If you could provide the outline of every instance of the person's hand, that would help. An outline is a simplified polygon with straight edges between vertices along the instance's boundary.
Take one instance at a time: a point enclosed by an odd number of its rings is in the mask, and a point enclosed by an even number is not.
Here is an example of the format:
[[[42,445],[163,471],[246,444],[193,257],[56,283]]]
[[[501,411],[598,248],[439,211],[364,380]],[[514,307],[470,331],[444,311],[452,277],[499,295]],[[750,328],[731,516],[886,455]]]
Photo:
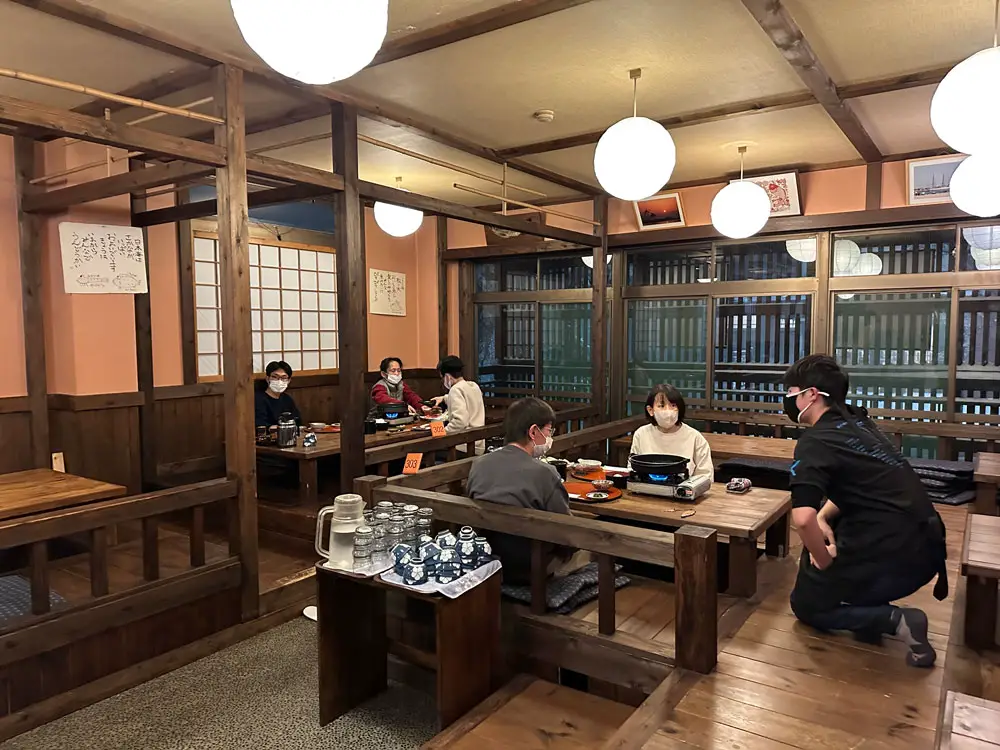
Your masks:
[[[824,539],[828,546],[832,545],[835,549],[835,537],[832,528],[823,516],[819,515],[817,518],[817,522],[824,537]]]
[[[808,553],[810,562],[817,570],[824,571],[832,565],[833,560],[836,556],[836,546],[833,544],[827,544],[826,549],[830,559],[823,564],[820,564],[812,554]]]
[[[416,410],[412,405],[408,405],[408,413],[413,416],[417,415],[417,411]]]
[[[423,412],[426,413],[430,412],[432,410],[431,407],[429,407],[425,405],[423,405],[422,408]]]
[[[438,397],[434,397],[430,400],[434,402],[436,406],[440,407],[441,403],[445,400],[446,396],[436,396]]]

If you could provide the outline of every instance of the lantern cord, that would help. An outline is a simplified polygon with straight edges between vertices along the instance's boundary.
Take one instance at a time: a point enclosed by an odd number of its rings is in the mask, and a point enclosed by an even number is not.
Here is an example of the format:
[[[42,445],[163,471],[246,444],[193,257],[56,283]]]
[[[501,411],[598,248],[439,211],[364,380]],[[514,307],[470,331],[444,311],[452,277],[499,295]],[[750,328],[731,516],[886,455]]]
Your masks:
[[[637,117],[637,89],[638,77],[633,78],[633,117]],[[995,35],[995,39],[994,46],[996,46],[996,32]],[[997,1],[1000,2],[1000,0]]]
[[[744,181],[744,159],[747,148],[746,146],[739,146],[738,151],[740,155],[740,181]]]
[[[1000,0],[995,0],[994,27],[994,39],[993,44],[994,48],[998,48],[998,35],[1000,35]]]

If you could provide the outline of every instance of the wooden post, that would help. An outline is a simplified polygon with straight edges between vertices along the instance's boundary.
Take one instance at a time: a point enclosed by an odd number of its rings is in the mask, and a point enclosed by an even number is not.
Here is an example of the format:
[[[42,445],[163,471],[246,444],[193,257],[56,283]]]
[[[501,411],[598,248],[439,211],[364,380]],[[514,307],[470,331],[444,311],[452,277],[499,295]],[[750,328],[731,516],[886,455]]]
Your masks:
[[[717,532],[713,529],[684,525],[674,533],[674,559],[676,590],[676,667],[709,674],[716,665],[718,644],[717,597]]]
[[[155,414],[151,311],[150,294],[148,290],[145,294],[134,295],[134,306],[138,386],[144,400],[139,413],[140,427],[141,466],[142,488],[144,490],[156,479],[157,461]],[[131,195],[130,208],[133,223],[135,215],[147,209],[147,199]],[[150,248],[147,228],[143,228],[144,260],[147,282],[149,284],[149,256]],[[128,163],[130,173],[145,170],[145,162],[131,158]]]
[[[180,291],[183,381],[185,385],[197,384],[197,359],[196,346],[194,285],[193,233],[190,220],[176,222],[178,247],[178,268]],[[182,190],[177,195],[177,204],[182,205],[189,202],[189,190]]]
[[[20,254],[22,311],[27,395],[30,413],[32,462],[34,468],[50,468],[51,460],[48,415],[43,312],[41,295],[42,275],[41,219],[39,215],[25,212],[23,206],[25,199],[33,189],[29,181],[35,176],[35,141],[27,137],[15,136],[14,141],[14,154]]]
[[[467,367],[472,368],[468,372],[478,373],[478,360],[476,356],[475,329],[475,321],[476,317],[473,296],[475,292],[474,264],[470,261],[461,261],[459,275],[459,304],[458,308],[459,322],[459,355]]]
[[[448,346],[449,329],[448,308],[448,267],[442,256],[448,250],[448,218],[443,216],[438,216],[436,226],[436,255],[438,275],[438,297],[439,313],[438,320],[439,360],[449,355]],[[465,362],[466,368],[471,367],[472,363]]]
[[[616,628],[616,606],[615,601],[616,597],[615,584],[615,559],[610,555],[600,553],[597,557],[598,567],[598,592],[599,632],[604,635],[613,635]]]
[[[30,546],[30,585],[31,611],[33,615],[42,615],[48,613],[51,608],[47,540],[33,542]]]
[[[244,620],[254,619],[259,614],[258,549],[258,526],[256,496],[256,465],[254,441],[254,404],[251,339],[245,115],[243,103],[243,75],[240,69],[226,65],[215,68],[215,97],[217,112],[227,122],[215,128],[215,144],[226,149],[226,166],[217,170],[218,228],[221,278],[226,460],[228,477],[238,482],[238,492],[235,504],[242,575],[242,615]]]
[[[614,421],[625,417],[627,413],[626,390],[628,361],[627,360],[627,309],[623,294],[625,286],[626,268],[626,256],[624,251],[618,251],[612,257],[612,284],[611,319],[609,329],[611,333],[610,387],[609,420]]]
[[[548,545],[540,540],[532,539],[531,544],[530,579],[531,593],[530,610],[532,614],[543,615],[547,610],[547,585]]]
[[[598,412],[598,420],[602,422],[608,420],[607,397],[608,323],[607,308],[607,285],[606,281],[608,245],[608,196],[603,194],[594,198],[594,220],[602,222],[595,230],[601,242],[594,250],[593,260],[592,333],[592,401]]]
[[[370,402],[365,382],[368,357],[367,315],[367,273],[363,230],[364,224],[358,179],[357,108],[334,102],[331,107],[333,160],[334,170],[344,179],[344,191],[334,195],[337,278],[337,292],[340,338],[340,388],[342,408],[341,419],[341,488],[343,492],[350,492],[354,479],[365,474],[364,422]]]
[[[360,495],[364,499],[366,508],[374,508],[376,502],[374,495],[377,489],[386,485],[386,478],[382,476],[369,475],[358,477],[354,480],[354,492]]]

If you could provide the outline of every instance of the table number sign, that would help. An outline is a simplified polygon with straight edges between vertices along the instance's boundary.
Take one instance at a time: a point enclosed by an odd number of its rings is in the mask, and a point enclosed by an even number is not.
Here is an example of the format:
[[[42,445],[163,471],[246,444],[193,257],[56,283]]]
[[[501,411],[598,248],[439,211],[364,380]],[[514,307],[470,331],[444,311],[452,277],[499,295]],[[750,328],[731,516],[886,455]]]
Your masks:
[[[432,437],[446,437],[446,431],[443,422],[439,421],[434,421],[430,423],[430,428]]]
[[[408,475],[416,474],[420,469],[423,457],[423,454],[419,453],[412,453],[407,455],[404,463],[403,474]]]

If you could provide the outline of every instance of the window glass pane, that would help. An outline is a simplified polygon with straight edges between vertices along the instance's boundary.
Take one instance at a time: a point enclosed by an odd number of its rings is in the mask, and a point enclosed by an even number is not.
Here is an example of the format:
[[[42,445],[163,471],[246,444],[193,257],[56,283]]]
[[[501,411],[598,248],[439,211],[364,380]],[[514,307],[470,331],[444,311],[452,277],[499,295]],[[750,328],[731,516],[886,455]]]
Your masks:
[[[777,241],[756,241],[733,244],[716,245],[716,277],[721,281],[732,281],[810,277],[815,275],[817,244],[816,236]]]
[[[333,272],[335,269],[335,256],[333,253],[325,252],[319,252],[317,255],[317,263],[319,271]]]
[[[193,242],[194,248],[194,256],[197,261],[207,261],[214,262],[216,259],[216,241],[211,239],[196,237]]]
[[[475,271],[476,283],[476,292],[523,291],[533,291],[537,289],[538,283],[537,259],[530,258],[514,258],[497,262],[477,263]]]
[[[264,266],[276,268],[279,266],[279,248],[272,246],[261,245],[259,249],[260,255],[260,264]]]
[[[991,271],[1000,270],[1000,226],[991,226],[963,227],[961,231],[961,260],[960,271]]]
[[[689,404],[705,403],[707,367],[706,353],[707,333],[707,299],[671,299],[667,300],[629,300],[627,313],[628,339],[626,384],[628,398],[645,399],[650,389],[657,384],[672,384],[680,390]]]
[[[629,253],[627,260],[627,285],[634,286],[685,284],[709,279],[711,252],[711,246],[705,246],[670,249],[651,249]]]
[[[959,320],[958,325],[956,410],[959,422],[982,422],[995,424],[1000,422],[1000,336],[1000,290],[962,290],[959,296]]]
[[[540,289],[576,289],[593,288],[593,272],[592,267],[587,265],[584,260],[592,263],[592,255],[553,258],[544,256],[540,260]],[[609,276],[611,264],[608,262]]]
[[[915,274],[954,271],[952,257],[956,234],[955,227],[943,229],[923,230],[918,229],[887,233],[834,235],[831,251],[832,274],[837,277]]]
[[[303,270],[315,271],[317,267],[317,253],[313,251],[301,250],[299,252],[300,268]]]
[[[592,342],[592,303],[570,303],[566,304],[542,304],[540,310],[541,319],[542,369],[541,397],[559,401],[573,400],[571,394],[585,394],[589,397],[591,392]]]
[[[507,397],[531,394],[535,384],[535,311],[533,302],[532,303],[477,305],[477,335],[479,384],[487,396]]]
[[[280,250],[280,264],[283,269],[297,269],[299,266],[299,251],[294,248],[282,247]]]
[[[757,408],[775,411],[782,409],[780,396],[784,391],[780,380],[788,366],[810,352],[811,320],[811,295],[721,297],[715,301],[714,350],[714,378],[713,389],[716,405],[725,406],[726,402],[744,407],[752,403]]]
[[[839,294],[834,297],[834,355],[850,376],[849,402],[869,409],[944,412],[946,403],[948,372],[947,358],[949,327],[950,293],[946,291],[896,293]]]
[[[221,358],[217,355],[198,355],[198,371],[200,376],[206,377],[217,376],[221,374]]]

